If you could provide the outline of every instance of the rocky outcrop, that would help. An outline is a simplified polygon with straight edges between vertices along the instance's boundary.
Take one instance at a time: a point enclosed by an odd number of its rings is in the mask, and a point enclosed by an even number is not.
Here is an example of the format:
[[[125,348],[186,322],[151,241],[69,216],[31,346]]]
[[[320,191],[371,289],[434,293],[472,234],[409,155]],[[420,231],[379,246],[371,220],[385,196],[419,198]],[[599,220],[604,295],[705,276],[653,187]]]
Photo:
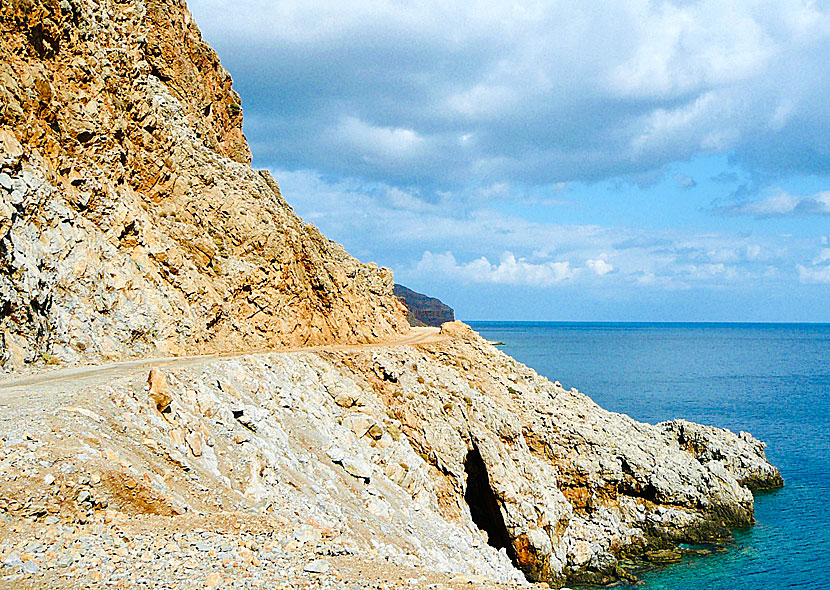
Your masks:
[[[414,346],[331,348],[313,352],[253,355],[223,360],[181,361],[182,366],[114,378],[104,373],[98,384],[80,385],[62,401],[44,389],[30,388],[26,402],[6,401],[4,441],[0,447],[0,510],[14,522],[27,518],[96,523],[109,518],[125,524],[152,514],[162,529],[166,519],[198,514],[211,519],[210,530],[220,531],[240,515],[252,512],[279,523],[282,550],[290,551],[292,539],[330,539],[311,554],[298,553],[295,562],[337,554],[473,580],[605,583],[632,575],[639,563],[680,559],[679,543],[723,543],[731,537],[730,528],[753,523],[753,499],[750,488],[782,485],[780,473],[764,459],[763,445],[751,436],[680,421],[654,426],[604,410],[576,390],[565,390],[495,349],[463,324],[445,324],[443,341]],[[288,574],[274,573],[268,580],[281,583]],[[136,482],[125,490],[120,481]]]
[[[390,351],[353,364],[370,368],[366,378],[384,392],[384,399],[406,434],[445,481],[444,489],[452,491],[456,514],[462,512],[469,457],[480,456],[501,510],[513,560],[531,580],[606,582],[625,574],[622,568],[630,557],[639,557],[686,542],[719,542],[731,538],[729,528],[753,523],[752,488],[780,486],[783,482],[777,469],[766,461],[763,444],[747,434],[677,422],[653,426],[604,410],[574,389],[567,391],[500,352],[457,321],[441,329],[454,337],[447,344],[414,356]],[[391,377],[372,378],[372,374]]]
[[[754,519],[752,489],[783,484],[754,437],[681,421],[650,426],[604,410],[575,389],[565,390],[495,349],[461,322],[444,323],[440,339],[401,339],[409,345],[358,345],[409,331],[405,308],[394,296],[390,271],[359,263],[294,214],[268,173],[253,171],[241,127],[239,97],[180,0],[13,0],[0,5],[0,361],[5,369],[106,359],[216,351],[225,357],[166,359],[158,366],[132,363],[0,381],[0,586],[34,575],[31,586],[217,587],[229,571],[268,586],[308,586],[312,575],[334,589],[398,575],[399,586],[436,588],[436,583],[607,582],[626,577],[640,560],[672,561],[681,542],[720,542]],[[290,353],[238,354],[253,349],[324,343],[337,345]]]
[[[443,323],[455,321],[454,310],[438,299],[414,291],[400,284],[394,284],[394,294],[407,308],[407,319],[412,326],[427,326],[440,327]]]
[[[393,297],[391,271],[359,263],[295,215],[268,173],[251,170],[249,149],[242,133],[240,100],[214,52],[203,42],[182,1],[17,0],[0,5],[0,337],[5,368],[20,368],[23,364],[246,349],[328,342],[363,342],[408,330],[404,307]]]

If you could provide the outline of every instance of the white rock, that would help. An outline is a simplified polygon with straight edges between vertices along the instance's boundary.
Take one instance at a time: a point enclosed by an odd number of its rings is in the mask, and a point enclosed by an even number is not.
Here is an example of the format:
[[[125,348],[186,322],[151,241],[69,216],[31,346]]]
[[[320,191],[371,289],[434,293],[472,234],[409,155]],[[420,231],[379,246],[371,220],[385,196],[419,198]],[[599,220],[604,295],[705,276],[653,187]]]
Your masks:
[[[32,574],[38,573],[40,570],[40,566],[36,562],[32,561],[28,561],[23,564],[23,570],[25,573]]]
[[[369,481],[372,475],[372,467],[365,461],[359,458],[351,456],[343,457],[342,464],[347,473],[348,473],[354,477],[363,479],[367,482]]]
[[[303,571],[311,573],[318,573],[323,574],[328,572],[330,568],[330,564],[326,561],[322,559],[318,559],[308,563],[304,566]]]

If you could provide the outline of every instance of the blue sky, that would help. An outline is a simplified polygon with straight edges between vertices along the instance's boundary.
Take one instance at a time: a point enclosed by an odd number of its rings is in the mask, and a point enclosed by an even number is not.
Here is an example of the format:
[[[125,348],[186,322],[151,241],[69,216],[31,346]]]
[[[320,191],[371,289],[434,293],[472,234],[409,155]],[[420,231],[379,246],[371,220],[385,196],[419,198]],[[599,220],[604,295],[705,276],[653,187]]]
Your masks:
[[[271,169],[296,212],[361,259],[393,268],[397,282],[447,301],[462,319],[704,321],[830,321],[830,7],[827,2],[737,0],[660,2],[644,0],[587,3],[574,1],[363,2],[234,0],[192,0],[189,5],[206,38],[218,52],[244,102],[245,128],[257,167]]]

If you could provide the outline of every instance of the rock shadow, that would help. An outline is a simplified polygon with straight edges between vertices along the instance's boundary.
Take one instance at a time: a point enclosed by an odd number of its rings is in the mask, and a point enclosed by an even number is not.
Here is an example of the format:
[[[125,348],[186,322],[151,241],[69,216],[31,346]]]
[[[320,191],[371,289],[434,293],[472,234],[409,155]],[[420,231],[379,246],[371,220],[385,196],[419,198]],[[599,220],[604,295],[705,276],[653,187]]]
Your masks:
[[[498,500],[491,486],[486,466],[477,448],[473,447],[468,453],[465,459],[466,487],[464,498],[470,510],[473,522],[482,530],[486,532],[488,537],[488,543],[496,549],[505,549],[514,566],[519,568],[513,546],[508,532],[505,523]]]

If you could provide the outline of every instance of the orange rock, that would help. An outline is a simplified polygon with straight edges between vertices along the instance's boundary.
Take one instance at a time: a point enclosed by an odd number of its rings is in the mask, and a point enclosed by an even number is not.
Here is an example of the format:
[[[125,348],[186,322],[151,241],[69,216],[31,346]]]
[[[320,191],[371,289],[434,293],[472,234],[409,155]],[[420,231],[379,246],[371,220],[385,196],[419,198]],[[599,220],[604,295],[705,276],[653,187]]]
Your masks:
[[[200,457],[203,452],[203,437],[201,433],[196,431],[193,431],[188,434],[186,438],[188,444],[191,450],[192,454],[196,457]]]
[[[164,412],[170,405],[172,401],[172,397],[170,393],[169,387],[163,374],[158,368],[152,368],[148,377],[148,394],[153,401],[156,407],[160,412]]]

